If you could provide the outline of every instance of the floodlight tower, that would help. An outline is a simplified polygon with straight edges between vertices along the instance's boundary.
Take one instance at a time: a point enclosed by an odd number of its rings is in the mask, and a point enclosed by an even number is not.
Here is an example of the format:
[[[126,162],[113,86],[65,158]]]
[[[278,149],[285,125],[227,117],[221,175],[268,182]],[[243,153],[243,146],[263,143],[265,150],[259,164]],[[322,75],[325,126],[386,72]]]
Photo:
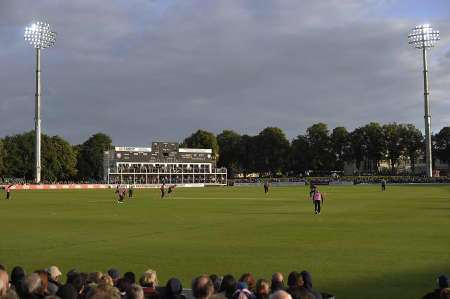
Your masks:
[[[424,83],[424,105],[425,113],[424,117],[425,121],[426,157],[426,172],[428,177],[433,177],[432,168],[432,161],[431,130],[431,124],[430,126],[431,119],[429,103],[428,71],[427,58],[427,48],[433,47],[440,38],[439,35],[439,31],[435,30],[428,24],[425,24],[414,27],[408,37],[408,43],[414,47],[422,50],[423,67]]]
[[[35,183],[41,183],[41,115],[40,111],[41,99],[41,88],[40,75],[41,71],[40,64],[40,53],[41,49],[49,48],[54,45],[56,37],[56,33],[52,31],[49,24],[41,22],[37,22],[28,27],[25,28],[24,38],[32,47],[36,49],[36,73],[35,112]]]

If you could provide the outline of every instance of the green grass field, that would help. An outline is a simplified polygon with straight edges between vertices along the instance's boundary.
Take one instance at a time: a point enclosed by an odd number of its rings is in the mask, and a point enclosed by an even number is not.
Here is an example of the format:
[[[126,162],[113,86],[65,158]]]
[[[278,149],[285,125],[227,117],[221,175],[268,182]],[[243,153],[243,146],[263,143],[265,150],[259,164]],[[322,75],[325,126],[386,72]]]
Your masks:
[[[231,274],[238,276],[245,272],[251,272],[258,278],[269,278],[274,271],[309,270],[313,275],[314,285],[318,290],[333,293],[339,298],[418,298],[436,286],[434,280],[440,272],[450,274],[450,185],[433,185],[429,186],[390,186],[383,194],[378,186],[329,186],[320,188],[327,196],[322,215],[314,215],[312,203],[307,200],[308,189],[304,187],[274,187],[266,197],[261,188],[247,187],[227,187],[176,189],[169,200],[159,200],[159,190],[136,190],[134,199],[120,205],[115,202],[113,190],[59,191],[17,191],[12,194],[12,201],[0,200],[1,237],[0,246],[0,263],[6,264],[10,270],[14,265],[22,265],[28,272],[55,264],[64,272],[74,267],[82,271],[104,271],[113,265],[123,271],[135,271],[137,275],[149,268],[156,269],[162,283],[172,276],[181,278],[185,287],[189,287],[190,278],[203,273]]]

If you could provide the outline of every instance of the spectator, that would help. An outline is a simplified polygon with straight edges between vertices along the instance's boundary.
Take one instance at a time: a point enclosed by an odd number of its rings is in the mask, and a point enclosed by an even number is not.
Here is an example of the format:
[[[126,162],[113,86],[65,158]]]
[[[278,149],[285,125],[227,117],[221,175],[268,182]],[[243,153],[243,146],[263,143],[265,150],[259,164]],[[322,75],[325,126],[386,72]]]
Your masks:
[[[60,286],[56,294],[56,296],[60,297],[62,299],[77,299],[78,295],[76,290],[72,284],[67,284]]]
[[[47,271],[43,270],[39,270],[34,272],[37,274],[38,274],[41,280],[41,285],[39,289],[36,292],[39,298],[43,298],[51,294],[49,293],[48,288],[48,275]]]
[[[144,293],[142,287],[136,284],[132,284],[128,293],[127,294],[127,299],[144,299]]]
[[[88,293],[86,297],[86,299],[121,299],[121,296],[117,288],[107,285],[105,285],[101,284],[103,285],[98,285],[98,286],[91,289]]]
[[[21,297],[25,292],[24,282],[25,276],[25,271],[19,266],[15,266],[11,272],[11,284],[14,289],[19,297]]]
[[[269,298],[272,299],[292,299],[291,295],[285,291],[284,290],[280,290],[271,294]]]
[[[2,264],[0,264],[0,270],[6,271],[6,267]]]
[[[209,276],[213,284],[214,288],[214,294],[215,294],[219,293],[220,289],[221,279],[222,278],[215,274],[212,274]]]
[[[270,286],[268,281],[264,279],[259,279],[256,283],[256,299],[267,299],[269,298],[270,290]]]
[[[9,278],[7,272],[3,269],[1,269],[0,272],[0,297],[6,295],[9,289]]]
[[[235,294],[234,292],[232,299],[255,299],[255,297],[253,293],[248,289],[248,287],[247,283],[243,282],[242,282],[237,283]]]
[[[167,282],[163,292],[162,293],[162,299],[185,299],[185,297],[182,293],[183,288],[180,280],[176,278],[172,278],[167,281]]]
[[[132,272],[126,272],[123,277],[125,281],[129,283],[130,284],[135,284],[135,274]]]
[[[103,278],[103,274],[104,273],[96,271],[98,272],[93,272],[89,273],[87,280],[87,283],[90,284],[94,284],[96,285],[100,283],[102,276]]]
[[[433,292],[428,293],[422,297],[424,298],[422,299],[440,299],[441,297],[441,292],[443,292],[443,290],[449,287],[449,280],[447,276],[445,275],[440,275],[437,280],[438,288],[433,291]]]
[[[36,299],[43,298],[43,296],[38,292],[41,290],[42,286],[42,282],[40,277],[38,273],[33,273],[26,276],[24,282],[24,293],[21,297],[21,299]]]
[[[197,277],[193,280],[192,284],[192,288],[193,296],[198,299],[208,299],[213,295],[214,291],[214,287],[212,282],[210,278],[206,275],[202,275],[202,276]]]
[[[83,293],[85,287],[86,277],[87,275],[83,274],[85,273],[80,273],[75,270],[72,270],[68,272],[67,277],[67,283],[65,284],[71,284],[74,288],[78,296]]]
[[[291,295],[293,299],[313,299],[315,298],[313,294],[309,292],[305,287],[304,289],[304,282],[300,273],[294,271],[289,274],[288,279],[288,288],[287,292]]]
[[[120,272],[115,268],[111,268],[107,271],[109,275],[113,280],[114,284],[114,286],[117,286],[118,281],[120,278]]]
[[[146,298],[159,298],[159,295],[157,290],[158,284],[157,274],[155,270],[150,269],[146,271],[145,271],[141,277],[139,281],[139,282],[143,289],[144,294]]]
[[[273,293],[279,290],[285,290],[283,273],[277,272],[272,275],[271,286],[271,293]]]
[[[314,296],[315,299],[322,299],[322,297],[321,293],[318,292],[313,289],[312,281],[312,277],[310,273],[307,271],[303,271],[299,273],[303,281],[303,287]]]
[[[254,293],[256,288],[256,281],[252,274],[250,273],[244,273],[239,280],[239,282],[245,282],[247,285],[250,292]]]
[[[50,266],[47,270],[48,274],[48,290],[49,294],[56,294],[56,293],[61,285],[59,281],[62,274],[58,268],[59,267],[54,266]]]
[[[232,299],[232,297],[234,293],[236,290],[236,281],[234,277],[230,274],[228,274],[223,277],[220,288],[220,294],[224,295],[227,299]]]
[[[112,286],[114,286],[114,283],[112,279],[108,274],[104,274],[101,278],[99,284],[106,284]]]

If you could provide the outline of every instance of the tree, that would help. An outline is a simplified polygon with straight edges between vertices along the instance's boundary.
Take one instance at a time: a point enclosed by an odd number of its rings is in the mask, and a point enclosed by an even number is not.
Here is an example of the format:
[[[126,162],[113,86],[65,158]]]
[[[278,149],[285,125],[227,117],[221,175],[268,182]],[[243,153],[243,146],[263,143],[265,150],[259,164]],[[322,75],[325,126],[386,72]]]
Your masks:
[[[207,131],[202,130],[198,130],[190,136],[186,138],[182,144],[184,146],[189,148],[212,149],[212,153],[214,157],[215,156],[219,153],[219,147],[218,145],[216,136],[212,133]]]
[[[5,176],[9,177],[20,178],[31,180],[34,178],[34,163],[35,159],[34,154],[34,131],[28,132],[11,136],[7,136],[3,139],[4,153],[5,154],[4,158]]]
[[[217,141],[219,149],[219,153],[218,166],[221,167],[226,167],[228,170],[228,177],[234,177],[234,174],[239,171],[239,147],[240,149],[241,136],[237,133],[231,130],[225,130],[217,136]]]
[[[56,181],[72,179],[76,173],[76,162],[75,155],[70,144],[59,136],[48,136],[42,133],[41,140],[41,144],[42,150],[41,154],[42,170],[41,175],[43,181]],[[24,178],[28,180],[34,179],[35,171],[35,135],[33,131],[12,136],[8,136],[4,138],[5,168],[5,175],[17,178]]]
[[[367,157],[367,146],[365,132],[362,128],[358,128],[351,132],[349,137],[350,141],[350,151],[346,157],[348,161],[354,161],[359,173],[361,168],[361,164]]]
[[[405,152],[405,156],[409,158],[411,166],[412,173],[415,174],[415,166],[418,158],[422,151],[423,147],[423,136],[420,130],[415,127],[415,126],[411,124],[401,125],[401,136],[402,134],[401,142]]]
[[[0,178],[3,178],[5,174],[5,167],[4,163],[5,153],[3,143],[3,142],[0,138]]]
[[[257,147],[256,156],[256,167],[258,172],[263,173],[268,173],[273,176],[277,175],[277,173],[285,171],[286,162],[285,157],[286,159],[289,149],[289,142],[285,134],[280,128],[272,127],[267,127],[256,136],[256,143]]]
[[[438,134],[436,134],[435,139],[436,156],[442,161],[448,163],[449,170],[450,172],[450,127],[445,127],[440,130]]]
[[[52,161],[53,163],[52,171],[54,174],[56,180],[61,181],[73,180],[76,176],[77,172],[76,166],[77,162],[77,157],[76,153],[71,145],[65,140],[58,136],[53,136],[49,138],[49,142],[51,147],[55,153],[56,159]]]
[[[308,128],[306,136],[307,136],[310,151],[309,156],[311,160],[311,168],[315,170],[323,170],[321,171],[332,170],[333,164],[332,146],[328,128],[326,124],[322,123],[317,123]]]
[[[99,181],[103,180],[103,164],[104,152],[110,149],[112,145],[112,139],[107,135],[102,133],[98,133],[93,135],[80,146],[80,149],[77,162],[78,178],[84,180],[94,180]]]
[[[239,166],[243,173],[245,178],[250,173],[256,170],[255,154],[256,148],[256,137],[250,136],[245,134],[241,136],[239,147],[238,156]]]
[[[350,145],[350,135],[345,127],[336,127],[332,132],[330,137],[331,141],[332,151],[335,159],[334,164],[335,164],[334,168],[337,170],[343,170],[346,156],[349,151]]]
[[[289,165],[289,170],[296,175],[303,174],[310,169],[310,156],[309,158],[310,150],[309,143],[307,137],[303,135],[298,135],[292,142],[290,149],[289,161],[290,161]]]
[[[400,157],[405,153],[405,149],[402,142],[403,136],[402,131],[403,131],[401,126],[395,123],[389,123],[391,124],[386,124],[382,126],[383,133],[385,141],[386,149],[386,158],[390,161],[391,171],[392,175],[396,174],[396,170],[395,165],[397,165]]]
[[[385,140],[382,128],[379,123],[371,122],[363,127],[367,149],[367,158],[372,162],[375,169],[370,169],[373,171],[378,172],[379,163],[383,158],[385,156],[386,148]]]

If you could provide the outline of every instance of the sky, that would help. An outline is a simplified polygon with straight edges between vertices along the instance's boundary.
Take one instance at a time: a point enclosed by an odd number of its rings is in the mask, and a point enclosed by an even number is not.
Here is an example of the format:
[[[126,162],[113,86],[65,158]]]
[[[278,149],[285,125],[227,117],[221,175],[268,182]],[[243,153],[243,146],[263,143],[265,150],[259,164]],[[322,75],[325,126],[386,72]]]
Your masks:
[[[0,0],[0,137],[34,129],[34,96],[35,56],[33,50],[23,39],[23,28],[36,21],[48,22],[57,33],[56,46],[42,51],[42,126],[44,134],[61,136],[74,144],[81,143],[99,131],[111,136],[115,145],[130,146],[147,146],[153,141],[181,141],[200,128],[217,134],[226,128],[242,134],[256,135],[266,127],[275,126],[281,128],[291,140],[315,123],[324,122],[331,128],[343,126],[350,130],[370,122],[389,123],[411,123],[423,130],[423,83],[420,51],[408,46],[407,35],[416,24],[429,23],[441,32],[441,40],[429,55],[432,125],[433,132],[450,125],[450,1],[446,0],[226,0]]]

